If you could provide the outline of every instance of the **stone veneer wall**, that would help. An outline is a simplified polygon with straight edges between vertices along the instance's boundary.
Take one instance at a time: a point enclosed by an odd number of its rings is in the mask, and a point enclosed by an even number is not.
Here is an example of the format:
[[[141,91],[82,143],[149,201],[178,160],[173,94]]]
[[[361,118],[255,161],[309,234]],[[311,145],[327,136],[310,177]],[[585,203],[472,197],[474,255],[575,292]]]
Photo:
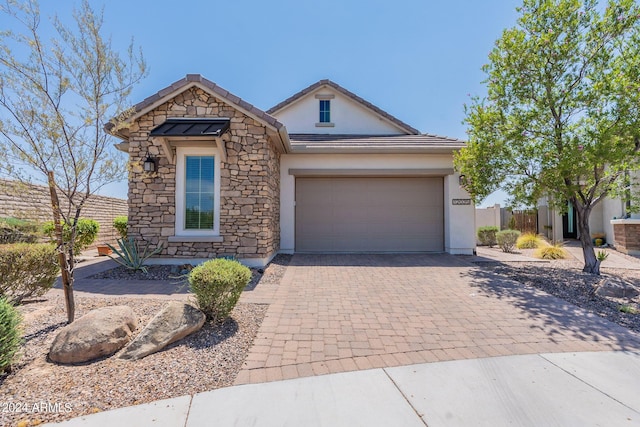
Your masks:
[[[0,180],[0,217],[13,217],[41,222],[52,220],[50,195],[48,187],[37,185],[22,184],[14,181]],[[116,216],[128,216],[127,200],[95,195],[89,199],[82,210],[81,217],[95,219],[100,225],[99,233],[94,243],[93,247],[104,242],[113,243],[119,237],[113,226],[113,221]],[[64,199],[60,197],[61,206],[66,209]]]
[[[141,117],[130,127],[129,153],[133,168],[129,185],[129,234],[156,244],[162,243],[166,249],[159,256],[195,258],[211,258],[222,255],[234,255],[240,258],[267,258],[279,250],[279,154],[269,139],[263,125],[198,88],[191,88]],[[224,242],[169,242],[167,237],[175,235],[175,213],[176,164],[170,164],[161,146],[148,139],[149,132],[168,118],[178,117],[225,117],[231,119],[229,131],[222,137],[227,149],[227,162],[221,162],[220,205],[220,233]],[[148,153],[157,158],[158,170],[154,176],[146,175],[141,171],[140,165]]]
[[[640,254],[640,224],[626,223],[614,224],[614,233],[615,247],[623,253],[632,254]]]

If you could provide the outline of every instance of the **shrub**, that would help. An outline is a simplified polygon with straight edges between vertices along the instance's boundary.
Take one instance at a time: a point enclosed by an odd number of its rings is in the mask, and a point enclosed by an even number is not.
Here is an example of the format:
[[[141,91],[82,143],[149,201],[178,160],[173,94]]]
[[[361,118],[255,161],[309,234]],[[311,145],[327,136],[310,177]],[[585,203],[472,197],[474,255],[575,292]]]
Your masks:
[[[126,239],[127,237],[127,232],[128,220],[127,216],[117,216],[116,218],[115,216],[113,223],[113,227],[115,228],[121,239]]]
[[[532,233],[525,233],[518,238],[516,242],[516,247],[519,249],[536,249],[544,244],[544,240],[536,234]]]
[[[207,317],[215,322],[221,321],[228,317],[238,300],[243,290],[249,282],[252,276],[250,269],[244,266],[237,261],[220,258],[208,261],[196,267],[190,272],[188,280],[192,291],[195,295],[197,304]]]
[[[12,363],[15,359],[21,345],[22,341],[20,326],[21,318],[20,314],[13,305],[8,302],[5,298],[0,297],[0,373],[5,371]]]
[[[496,234],[500,230],[495,226],[484,226],[478,228],[477,233],[478,239],[481,245],[492,247],[497,244],[496,238]]]
[[[74,247],[74,252],[79,253],[93,243],[97,236],[99,229],[99,223],[93,219],[80,218],[77,223],[76,230],[76,239]],[[50,238],[52,242],[56,242],[55,229],[53,221],[49,221],[44,224],[43,229],[44,233]],[[69,242],[71,237],[71,228],[70,224],[63,224],[63,239],[65,242]]]
[[[6,245],[0,245],[0,296],[4,296],[13,303],[19,303],[26,298],[43,296],[54,285],[59,269],[57,254],[55,246],[46,243],[38,244],[17,243]]]
[[[132,236],[127,239],[118,239],[117,241],[119,249],[107,243],[107,245],[115,254],[118,258],[108,255],[118,263],[127,268],[136,271],[140,270],[147,274],[147,270],[144,264],[146,260],[162,251],[163,247],[162,245],[157,246],[151,250],[150,246],[150,242],[146,242],[144,247],[138,245]]]
[[[502,230],[496,234],[497,245],[499,245],[503,252],[509,253],[513,252],[515,245],[517,240],[520,235],[520,232],[516,230]]]
[[[564,259],[568,257],[567,251],[563,248],[561,244],[557,244],[552,246],[547,246],[539,248],[534,252],[534,256],[543,259],[555,260],[556,259]]]
[[[26,220],[19,219],[11,217],[0,218],[0,243],[18,243],[22,242],[27,243],[35,243],[39,238],[39,228],[37,223]]]
[[[598,261],[603,262],[608,258],[609,254],[607,251],[601,250],[597,252],[596,257]]]

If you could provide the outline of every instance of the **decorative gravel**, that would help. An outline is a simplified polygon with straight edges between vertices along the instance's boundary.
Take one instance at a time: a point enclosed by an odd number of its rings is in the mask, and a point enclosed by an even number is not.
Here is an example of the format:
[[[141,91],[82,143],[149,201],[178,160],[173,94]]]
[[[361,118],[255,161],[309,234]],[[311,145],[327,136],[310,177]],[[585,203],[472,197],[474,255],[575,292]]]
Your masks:
[[[596,285],[602,280],[608,277],[623,279],[637,287],[640,287],[640,270],[610,269],[601,266],[601,276],[594,275],[582,272],[582,264],[574,261],[551,261],[547,263],[534,262],[530,263],[524,262],[477,263],[479,267],[489,270],[518,282],[525,286],[532,286],[580,307],[631,330],[640,333],[640,298],[628,299],[609,299],[598,296],[594,293]],[[620,312],[620,306],[627,306],[638,310],[637,314]]]
[[[238,303],[228,320],[221,325],[207,324],[199,331],[157,353],[136,361],[125,361],[112,357],[77,365],[59,365],[47,361],[47,353],[58,330],[65,325],[66,317],[63,298],[59,296],[48,296],[41,300],[19,306],[24,318],[25,341],[21,358],[11,373],[0,375],[0,425],[37,425],[42,422],[56,422],[87,414],[169,398],[198,393],[232,385],[252,344],[267,310],[267,305]],[[113,305],[129,305],[138,316],[139,325],[133,336],[137,335],[149,321],[168,301],[126,298],[76,297],[76,319],[96,308]],[[278,255],[264,271],[256,269],[248,289],[280,283],[291,256]]]

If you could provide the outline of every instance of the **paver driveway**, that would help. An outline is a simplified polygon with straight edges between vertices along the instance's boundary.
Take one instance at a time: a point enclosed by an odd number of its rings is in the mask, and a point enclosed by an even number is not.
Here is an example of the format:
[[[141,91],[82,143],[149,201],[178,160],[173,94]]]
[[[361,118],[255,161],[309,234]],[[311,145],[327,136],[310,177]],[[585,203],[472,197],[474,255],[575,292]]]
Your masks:
[[[269,303],[270,307],[243,367],[236,380],[237,384],[260,382],[346,371],[438,361],[506,355],[565,351],[640,350],[640,336],[545,293],[498,277],[469,263],[466,258],[446,255],[313,255],[295,254],[279,286],[260,286],[242,297],[245,302]]]

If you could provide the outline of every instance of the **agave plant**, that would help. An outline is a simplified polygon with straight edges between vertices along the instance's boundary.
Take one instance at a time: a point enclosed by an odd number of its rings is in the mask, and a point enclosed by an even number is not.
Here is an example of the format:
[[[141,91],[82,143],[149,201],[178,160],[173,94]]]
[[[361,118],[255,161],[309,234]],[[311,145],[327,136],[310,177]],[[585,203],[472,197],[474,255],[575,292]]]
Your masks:
[[[137,243],[132,236],[127,238],[117,239],[118,249],[110,244],[107,244],[114,254],[115,255],[108,255],[117,262],[128,269],[136,271],[140,270],[147,274],[148,271],[144,264],[151,257],[161,252],[163,248],[162,244],[154,247],[155,248],[150,248],[150,242],[144,242],[144,246]]]

